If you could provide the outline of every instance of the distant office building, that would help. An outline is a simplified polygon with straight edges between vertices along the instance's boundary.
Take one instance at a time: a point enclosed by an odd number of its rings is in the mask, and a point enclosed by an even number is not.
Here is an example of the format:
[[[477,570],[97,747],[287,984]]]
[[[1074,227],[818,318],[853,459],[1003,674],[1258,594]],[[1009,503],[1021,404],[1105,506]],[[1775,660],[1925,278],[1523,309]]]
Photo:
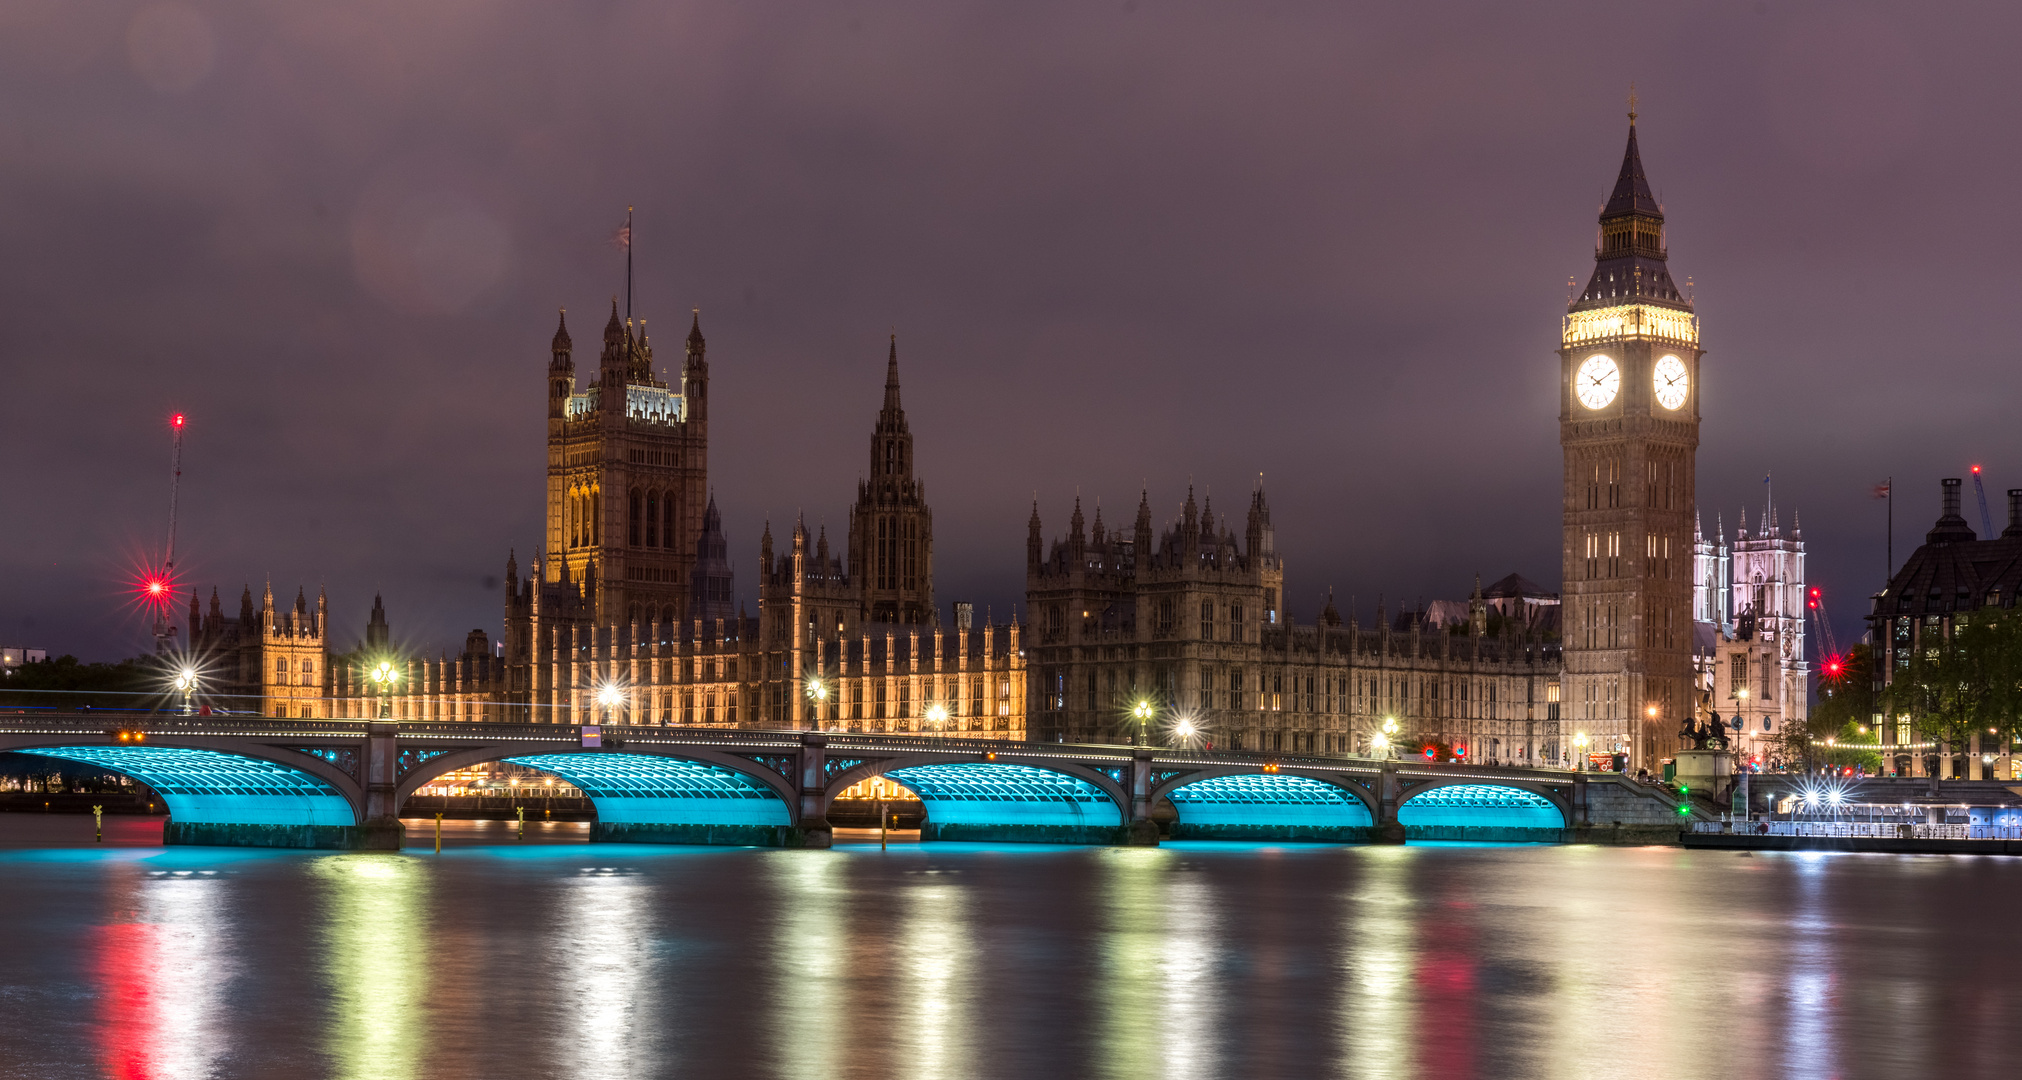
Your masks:
[[[25,664],[43,662],[49,658],[45,649],[29,648],[0,648],[0,672],[10,672]]]
[[[1869,623],[1877,690],[1890,684],[1918,650],[1929,650],[1948,637],[1959,623],[1989,609],[2012,610],[2022,586],[2022,489],[2008,490],[2009,522],[1999,536],[1980,539],[1961,513],[1961,478],[1947,478],[1941,485],[1941,514],[1921,546],[1909,556],[1882,592],[1873,597]],[[1891,774],[1976,779],[1989,778],[1986,757],[1991,756],[1995,778],[2016,779],[2011,745],[1984,743],[1977,731],[1966,746],[1923,742],[1907,717],[1878,718],[1883,765]]]

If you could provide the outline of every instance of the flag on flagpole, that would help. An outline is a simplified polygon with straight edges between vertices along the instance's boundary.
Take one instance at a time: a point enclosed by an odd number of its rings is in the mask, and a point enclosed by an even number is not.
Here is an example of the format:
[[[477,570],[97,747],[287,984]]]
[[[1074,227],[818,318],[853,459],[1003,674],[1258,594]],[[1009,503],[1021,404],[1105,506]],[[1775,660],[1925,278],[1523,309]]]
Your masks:
[[[1877,499],[1888,498],[1891,493],[1891,482],[1885,481],[1874,484],[1872,491],[1872,497]]]

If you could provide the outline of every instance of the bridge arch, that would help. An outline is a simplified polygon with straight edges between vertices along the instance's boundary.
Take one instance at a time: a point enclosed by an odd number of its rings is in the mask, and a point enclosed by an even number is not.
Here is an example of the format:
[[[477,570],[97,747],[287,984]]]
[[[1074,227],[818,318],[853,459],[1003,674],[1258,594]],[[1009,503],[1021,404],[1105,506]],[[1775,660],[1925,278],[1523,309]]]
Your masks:
[[[1173,839],[1276,840],[1335,842],[1371,840],[1375,817],[1369,794],[1353,784],[1317,776],[1263,772],[1253,768],[1213,768],[1181,775],[1153,788],[1153,800],[1168,798],[1178,816],[1170,834]]]
[[[395,793],[402,803],[418,789],[447,772],[493,761],[520,765],[556,775],[583,791],[597,809],[593,841],[775,846],[796,846],[799,840],[795,808],[799,796],[783,774],[751,758],[697,747],[662,748],[647,744],[629,744],[622,748],[581,748],[564,742],[502,743],[449,751],[425,760],[401,777]]]
[[[1534,842],[1559,840],[1573,817],[1566,799],[1543,785],[1501,779],[1455,778],[1416,783],[1402,791],[1396,816],[1408,839],[1441,839]]]
[[[1117,778],[1092,768],[1067,763],[977,760],[975,753],[898,755],[860,764],[839,772],[824,792],[824,811],[838,793],[866,779],[884,775],[918,794],[926,810],[921,840],[1065,843],[1116,843],[1128,819],[1129,798]]]
[[[360,815],[354,789],[347,793],[334,776],[316,775],[331,768],[319,769],[305,761],[280,762],[266,756],[207,748],[148,743],[139,745],[110,743],[105,744],[7,745],[6,750],[78,763],[137,779],[162,799],[170,815],[164,831],[164,843],[286,847],[352,847]]]

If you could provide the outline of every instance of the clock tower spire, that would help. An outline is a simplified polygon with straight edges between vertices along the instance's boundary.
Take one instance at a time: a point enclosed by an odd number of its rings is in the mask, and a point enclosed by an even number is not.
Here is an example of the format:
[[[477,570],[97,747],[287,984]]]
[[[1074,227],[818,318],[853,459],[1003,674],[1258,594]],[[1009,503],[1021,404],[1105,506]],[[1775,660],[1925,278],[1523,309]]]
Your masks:
[[[1561,440],[1564,460],[1563,573],[1565,664],[1562,738],[1584,731],[1593,751],[1627,752],[1632,768],[1652,768],[1676,748],[1676,733],[1692,716],[1692,541],[1699,417],[1699,328],[1691,300],[1677,289],[1668,271],[1664,213],[1645,177],[1632,103],[1627,146],[1612,193],[1600,213],[1594,272],[1563,318],[1561,349]]]

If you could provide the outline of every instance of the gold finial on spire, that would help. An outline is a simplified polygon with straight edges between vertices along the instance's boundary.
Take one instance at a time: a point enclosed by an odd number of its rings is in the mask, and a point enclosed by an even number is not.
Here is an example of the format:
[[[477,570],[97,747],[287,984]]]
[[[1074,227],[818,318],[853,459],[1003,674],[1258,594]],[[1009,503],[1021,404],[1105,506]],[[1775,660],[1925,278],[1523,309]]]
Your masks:
[[[1633,128],[1638,115],[1637,110],[1638,96],[1633,81],[1629,89],[1628,100],[1629,107],[1628,116]]]

